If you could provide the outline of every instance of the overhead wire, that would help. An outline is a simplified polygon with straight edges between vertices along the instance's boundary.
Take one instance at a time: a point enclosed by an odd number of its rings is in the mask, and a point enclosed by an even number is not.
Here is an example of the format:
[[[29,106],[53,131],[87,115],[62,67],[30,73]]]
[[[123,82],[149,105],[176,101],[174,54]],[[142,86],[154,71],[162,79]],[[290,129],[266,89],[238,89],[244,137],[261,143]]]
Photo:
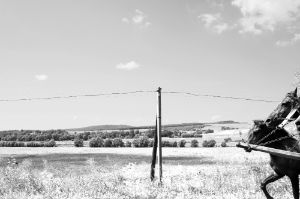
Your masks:
[[[237,100],[254,101],[261,102],[272,103],[279,102],[281,101],[271,100],[262,99],[250,98],[237,97],[229,96],[214,95],[206,94],[202,94],[187,92],[170,91],[166,91],[161,93],[172,94],[182,94],[194,96],[199,97],[208,97],[217,98],[230,99]]]
[[[65,96],[61,96],[43,97],[27,98],[9,99],[0,99],[0,102],[8,102],[25,101],[42,100],[47,100],[64,99],[74,98],[85,97],[94,97],[103,96],[120,95],[134,94],[139,93],[153,93],[157,91],[130,91],[128,92],[118,92],[106,93],[88,94],[71,95]]]
[[[138,91],[120,92],[105,93],[87,94],[72,95],[62,96],[42,97],[25,98],[7,99],[0,99],[0,102],[12,102],[23,101],[44,100],[49,100],[66,99],[84,97],[96,97],[103,96],[120,95],[124,95],[142,93],[154,93],[158,91],[150,90],[136,90]],[[228,99],[237,100],[252,101],[270,103],[276,103],[281,101],[263,99],[251,98],[238,97],[230,96],[215,95],[209,94],[204,94],[188,92],[174,91],[164,91],[160,93],[167,94],[182,94],[197,97],[206,97],[217,98]]]

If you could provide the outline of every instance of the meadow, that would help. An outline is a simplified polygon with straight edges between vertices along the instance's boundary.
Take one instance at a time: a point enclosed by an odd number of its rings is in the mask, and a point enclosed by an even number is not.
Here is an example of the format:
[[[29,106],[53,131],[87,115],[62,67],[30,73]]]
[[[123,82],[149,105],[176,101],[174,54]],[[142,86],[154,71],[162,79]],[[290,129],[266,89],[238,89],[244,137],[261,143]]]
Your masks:
[[[11,148],[5,147],[0,150],[0,197],[4,199],[38,199],[42,198],[49,199],[63,199],[126,198],[201,198],[215,199],[228,198],[232,199],[237,198],[242,199],[265,198],[260,189],[260,182],[272,171],[268,164],[269,158],[267,154],[256,152],[246,153],[241,149],[233,147],[197,148],[163,148],[163,180],[161,185],[157,179],[152,183],[149,178],[150,172],[151,148],[82,148],[66,147],[44,148]],[[292,198],[290,184],[287,178],[283,178],[268,187],[272,196],[283,199]],[[18,165],[10,163],[15,159]]]

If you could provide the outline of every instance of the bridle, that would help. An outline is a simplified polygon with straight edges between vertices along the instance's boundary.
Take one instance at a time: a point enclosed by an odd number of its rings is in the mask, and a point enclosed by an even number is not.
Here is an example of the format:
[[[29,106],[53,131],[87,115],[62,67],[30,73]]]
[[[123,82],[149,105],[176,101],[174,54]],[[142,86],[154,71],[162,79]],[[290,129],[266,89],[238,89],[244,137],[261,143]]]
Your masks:
[[[274,127],[270,126],[267,125],[266,121],[264,121],[264,124],[269,128],[273,129],[272,131],[263,137],[254,144],[258,146],[263,146],[289,138],[292,138],[297,135],[295,134],[290,134],[289,132],[288,136],[285,136],[272,140],[262,143],[265,139],[269,137],[277,131],[277,130],[284,129],[285,126],[291,122],[298,120],[300,120],[300,107],[298,103],[294,108],[292,108],[289,114],[284,118],[278,118],[284,120],[278,125]],[[294,148],[296,146],[295,144]],[[299,141],[298,139],[298,141],[297,144]]]

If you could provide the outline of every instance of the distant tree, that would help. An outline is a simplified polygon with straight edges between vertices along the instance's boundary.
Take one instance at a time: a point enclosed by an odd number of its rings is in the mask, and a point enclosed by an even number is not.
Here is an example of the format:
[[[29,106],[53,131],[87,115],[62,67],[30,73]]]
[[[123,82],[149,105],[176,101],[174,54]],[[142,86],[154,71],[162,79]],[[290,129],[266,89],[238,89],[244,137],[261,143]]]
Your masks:
[[[138,129],[134,131],[134,134],[140,136],[140,131]]]
[[[74,146],[77,147],[83,147],[83,139],[81,139],[78,137],[76,137],[74,141]]]
[[[140,140],[137,138],[133,140],[132,145],[134,147],[140,147]]]
[[[47,147],[55,147],[56,145],[56,143],[53,139],[49,141],[44,143],[44,146]]]
[[[149,138],[147,136],[143,136],[139,138],[140,143],[140,147],[148,147],[149,145]]]
[[[83,140],[86,141],[89,139],[90,133],[91,132],[84,132],[82,138],[83,136]]]
[[[175,140],[172,144],[172,147],[177,147],[178,144]]]
[[[92,147],[103,147],[104,146],[104,142],[102,138],[98,137],[95,138],[94,138],[89,142],[89,146]]]
[[[134,138],[135,136],[134,130],[132,128],[129,132],[128,138],[129,137],[130,138]]]
[[[191,140],[191,147],[198,147],[199,144],[198,140],[194,139],[195,140]]]
[[[184,133],[182,133],[181,136],[183,138],[187,138],[194,137],[194,134]]]
[[[224,141],[221,143],[221,147],[227,147],[227,143],[228,142]]]
[[[173,132],[171,131],[166,130],[162,131],[162,132],[161,136],[164,137],[174,137]]]
[[[144,135],[148,137],[149,138],[153,138],[154,136],[155,130],[149,130],[145,131]]]
[[[172,147],[172,144],[168,141],[164,140],[166,141],[162,141],[162,147]]]
[[[149,139],[149,145],[147,146],[152,147],[153,147],[154,143],[154,139]]]
[[[185,147],[186,141],[185,140],[181,140],[177,143],[178,147]]]
[[[203,135],[198,133],[196,133],[195,132],[194,137],[201,138],[203,137]]]
[[[216,141],[212,139],[213,140],[207,140],[203,141],[202,146],[205,147],[215,147],[216,143]]]
[[[114,140],[113,138],[112,145],[114,147],[124,147],[124,143],[121,138],[115,138]]]
[[[133,144],[129,141],[126,141],[125,146],[126,147],[131,147],[132,145]]]
[[[207,134],[210,133],[214,133],[214,130],[210,129],[208,129],[204,132]]]
[[[104,147],[112,147],[113,146],[112,141],[112,140],[108,138],[109,139],[105,139],[104,143]]]

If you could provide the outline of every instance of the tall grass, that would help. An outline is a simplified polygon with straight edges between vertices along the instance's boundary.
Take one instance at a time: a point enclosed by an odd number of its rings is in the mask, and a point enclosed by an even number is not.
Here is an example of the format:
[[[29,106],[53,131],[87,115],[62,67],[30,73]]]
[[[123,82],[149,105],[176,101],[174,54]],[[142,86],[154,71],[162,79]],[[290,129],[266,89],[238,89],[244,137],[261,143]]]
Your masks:
[[[106,198],[109,199],[132,198],[187,198],[223,199],[224,198],[233,199],[237,198],[242,199],[264,198],[259,186],[260,183],[271,171],[265,159],[257,158],[259,159],[246,159],[241,162],[233,161],[218,161],[212,164],[184,165],[164,165],[163,170],[163,181],[161,186],[157,181],[150,183],[149,176],[149,171],[150,165],[145,163],[139,164],[130,163],[122,167],[107,169],[98,165],[93,159],[89,159],[84,169],[89,171],[81,175],[77,175],[73,172],[66,173],[52,167],[45,161],[43,170],[35,170],[32,166],[30,161],[25,161],[18,165],[10,164],[5,167],[0,168],[0,198],[7,199],[84,199]],[[292,197],[290,184],[286,178],[269,186],[270,193],[276,198],[287,199]]]

